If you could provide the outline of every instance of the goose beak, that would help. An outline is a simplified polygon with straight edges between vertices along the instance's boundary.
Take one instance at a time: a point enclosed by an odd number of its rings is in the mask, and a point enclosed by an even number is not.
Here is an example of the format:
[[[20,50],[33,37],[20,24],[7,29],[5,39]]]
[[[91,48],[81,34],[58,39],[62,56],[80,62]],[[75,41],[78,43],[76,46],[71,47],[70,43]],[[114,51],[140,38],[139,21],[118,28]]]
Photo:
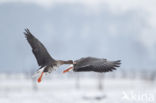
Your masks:
[[[73,69],[73,65],[71,65],[67,68],[69,69],[64,70],[63,73],[69,72],[69,71]]]

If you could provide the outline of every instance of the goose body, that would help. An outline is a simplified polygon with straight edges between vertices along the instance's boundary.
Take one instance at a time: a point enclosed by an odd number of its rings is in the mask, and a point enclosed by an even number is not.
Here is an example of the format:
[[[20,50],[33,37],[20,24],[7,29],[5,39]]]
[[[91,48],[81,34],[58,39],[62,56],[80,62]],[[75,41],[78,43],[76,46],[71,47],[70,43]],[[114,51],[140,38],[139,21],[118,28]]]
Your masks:
[[[41,81],[43,74],[44,73],[50,73],[54,70],[56,70],[60,66],[64,64],[73,64],[73,61],[71,60],[66,61],[60,60],[56,60],[50,56],[50,55],[44,45],[33,35],[32,34],[28,29],[27,30],[26,28],[24,33],[26,38],[32,49],[32,51],[36,59],[38,64],[40,67],[38,71],[36,72],[39,73],[40,73],[40,77],[38,78],[38,82],[42,82]]]

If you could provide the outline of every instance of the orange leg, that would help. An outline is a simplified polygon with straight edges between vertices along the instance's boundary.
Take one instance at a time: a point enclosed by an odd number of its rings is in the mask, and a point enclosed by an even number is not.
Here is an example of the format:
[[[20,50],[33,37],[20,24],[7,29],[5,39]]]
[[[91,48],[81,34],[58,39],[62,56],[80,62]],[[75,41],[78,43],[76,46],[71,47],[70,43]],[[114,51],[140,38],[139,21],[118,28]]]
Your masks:
[[[44,73],[43,71],[38,79],[38,83],[40,83],[42,79],[43,73]]]
[[[73,70],[73,67],[69,67],[69,68],[63,71],[63,73],[69,72],[72,68]]]

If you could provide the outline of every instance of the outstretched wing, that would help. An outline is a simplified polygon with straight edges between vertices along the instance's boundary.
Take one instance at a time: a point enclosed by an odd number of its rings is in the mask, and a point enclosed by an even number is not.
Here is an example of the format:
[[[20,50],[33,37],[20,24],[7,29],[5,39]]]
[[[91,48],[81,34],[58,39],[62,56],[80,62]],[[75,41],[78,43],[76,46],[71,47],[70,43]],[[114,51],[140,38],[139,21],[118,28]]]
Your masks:
[[[116,70],[116,67],[119,67],[121,63],[120,64],[120,60],[116,61],[108,61],[105,59],[101,59],[90,57],[86,57],[88,58],[83,58],[76,61],[75,60],[76,64],[74,66],[74,71],[77,72],[89,71],[102,72],[108,72],[114,70]]]
[[[32,35],[30,31],[27,29],[26,28],[24,33],[27,39],[27,40],[32,48],[32,51],[35,56],[39,66],[44,66],[54,61],[55,61],[50,55],[44,46],[36,37]]]

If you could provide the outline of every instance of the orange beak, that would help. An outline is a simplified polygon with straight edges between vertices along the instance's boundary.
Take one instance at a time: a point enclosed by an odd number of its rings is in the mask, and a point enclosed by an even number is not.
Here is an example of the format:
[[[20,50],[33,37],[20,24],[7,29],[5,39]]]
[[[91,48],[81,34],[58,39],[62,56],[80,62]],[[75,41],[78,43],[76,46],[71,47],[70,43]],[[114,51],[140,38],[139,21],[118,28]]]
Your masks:
[[[69,68],[63,71],[63,73],[69,72],[72,68],[73,70],[73,67],[69,67]]]

